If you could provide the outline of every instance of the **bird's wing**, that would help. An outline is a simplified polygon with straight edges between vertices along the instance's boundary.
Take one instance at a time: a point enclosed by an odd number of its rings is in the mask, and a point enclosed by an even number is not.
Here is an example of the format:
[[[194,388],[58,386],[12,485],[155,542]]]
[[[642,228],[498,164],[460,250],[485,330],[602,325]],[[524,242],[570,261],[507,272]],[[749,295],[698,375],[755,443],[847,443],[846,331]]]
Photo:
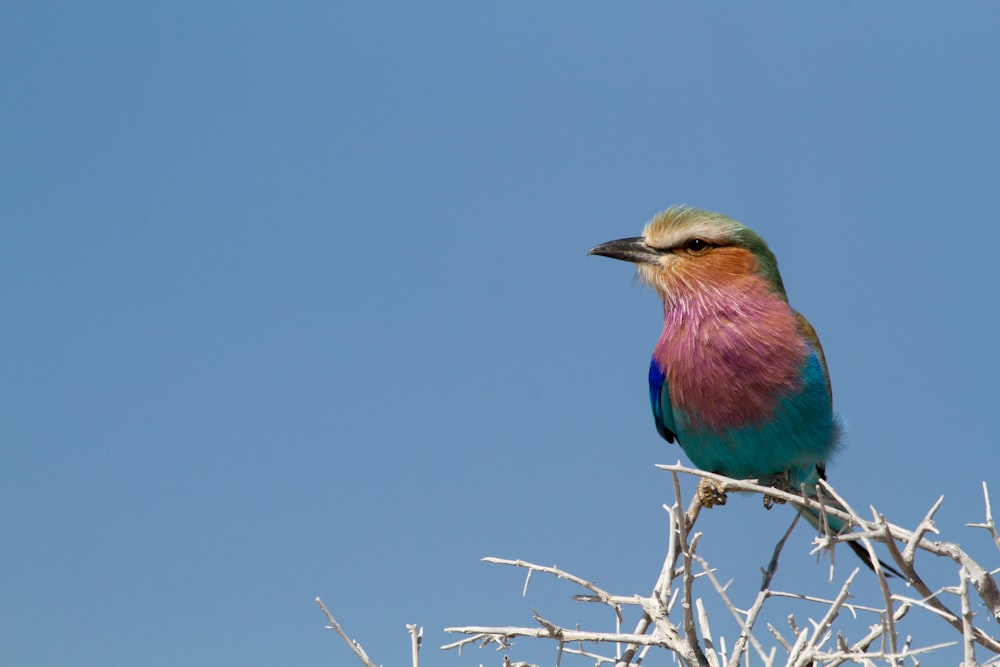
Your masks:
[[[810,346],[817,357],[821,367],[828,394],[832,400],[832,391],[827,363],[823,349],[817,334],[815,330],[806,318],[800,313],[794,310],[796,318],[799,332]]]
[[[650,399],[656,427],[659,434],[670,443],[674,443],[677,439],[675,422],[671,404],[668,383],[664,372],[654,357],[650,366],[649,377]]]

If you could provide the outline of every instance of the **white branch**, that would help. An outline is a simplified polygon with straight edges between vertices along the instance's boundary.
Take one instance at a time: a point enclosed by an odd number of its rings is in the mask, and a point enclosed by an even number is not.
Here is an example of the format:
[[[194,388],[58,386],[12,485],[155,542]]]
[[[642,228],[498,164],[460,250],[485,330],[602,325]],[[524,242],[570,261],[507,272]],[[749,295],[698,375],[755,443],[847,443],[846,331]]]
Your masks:
[[[933,520],[944,499],[939,498],[912,532],[893,524],[871,507],[872,519],[861,517],[832,487],[821,481],[816,488],[796,493],[683,467],[679,464],[658,466],[671,473],[675,502],[665,508],[669,522],[667,551],[649,596],[614,594],[581,577],[554,566],[545,566],[523,560],[488,557],[482,561],[525,569],[524,596],[535,573],[568,580],[587,592],[571,596],[574,601],[605,604],[614,610],[614,632],[561,627],[533,610],[536,627],[475,625],[445,628],[446,632],[467,635],[441,648],[459,650],[471,644],[509,650],[515,637],[556,641],[555,667],[562,667],[564,655],[588,660],[597,667],[627,667],[641,663],[651,650],[665,649],[686,667],[735,667],[750,663],[750,652],[757,654],[755,664],[835,667],[847,663],[920,666],[920,657],[960,644],[963,667],[974,666],[976,644],[1000,655],[1000,640],[976,625],[974,590],[993,618],[1000,620],[1000,592],[991,572],[978,564],[956,543],[928,539],[939,532]],[[782,548],[795,524],[794,520],[774,549],[770,562],[762,571],[762,585],[747,608],[738,607],[698,547],[702,533],[694,530],[702,505],[696,492],[684,512],[679,474],[694,475],[718,485],[718,500],[730,491],[755,493],[827,516],[843,519],[853,530],[835,536],[828,530],[816,540],[820,548],[827,549],[842,541],[863,549],[876,572],[862,575],[855,567],[832,598],[771,589]],[[901,623],[911,610],[942,620],[956,631],[962,640],[915,648]],[[918,552],[947,557],[959,566],[959,583],[931,589],[917,573]],[[790,613],[786,619],[791,632],[788,639],[766,619],[767,600],[778,597],[809,608],[819,605],[820,613],[801,626]],[[874,546],[881,543],[914,592],[915,596],[894,595]],[[852,585],[873,575],[881,593],[881,604],[851,604]],[[845,609],[855,618],[874,613],[878,617],[862,638],[844,636],[843,623],[838,620]],[[329,621],[365,667],[376,667],[358,643],[348,638],[319,598],[315,599]],[[1000,542],[987,488],[984,483],[985,522],[965,525],[988,531],[999,550]],[[708,584],[730,613],[713,616],[702,594]],[[412,667],[418,667],[423,630],[410,624]],[[622,632],[626,610],[642,610],[633,632]],[[505,654],[502,667],[537,667],[525,662],[514,662]],[[726,627],[733,628],[737,638],[728,655]],[[773,637],[765,643],[766,634],[756,626],[765,626]],[[985,663],[1000,666],[1000,656]],[[599,649],[604,644],[615,644],[615,648]],[[831,548],[831,583],[834,574]],[[945,601],[961,609],[949,609]]]
[[[365,666],[366,667],[376,667],[359,643],[349,638],[344,632],[322,601],[320,597],[316,597],[315,601],[327,618],[330,623],[330,629],[335,630]]]

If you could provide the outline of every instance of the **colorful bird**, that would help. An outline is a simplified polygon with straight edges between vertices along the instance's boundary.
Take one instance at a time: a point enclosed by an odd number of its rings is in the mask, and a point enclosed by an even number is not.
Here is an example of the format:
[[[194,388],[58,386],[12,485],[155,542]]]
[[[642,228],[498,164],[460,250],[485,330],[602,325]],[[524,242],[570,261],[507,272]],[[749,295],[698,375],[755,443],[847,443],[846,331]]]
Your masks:
[[[756,478],[762,484],[798,491],[803,484],[811,490],[824,475],[826,462],[841,444],[842,426],[832,408],[832,396],[826,360],[817,335],[807,319],[790,307],[774,255],[760,236],[727,216],[687,207],[675,207],[657,214],[645,227],[642,236],[617,240],[595,246],[589,253],[636,263],[639,277],[659,293],[664,307],[664,327],[653,352],[649,375],[651,405],[657,431],[669,442],[677,442],[697,468],[735,478]],[[705,505],[723,504],[726,498],[719,487],[703,479],[698,491]],[[827,515],[830,530],[837,534],[845,528],[844,520]],[[867,550],[852,540],[848,545],[872,568]],[[819,529],[820,515],[806,510],[803,515]],[[773,499],[765,497],[767,508]]]

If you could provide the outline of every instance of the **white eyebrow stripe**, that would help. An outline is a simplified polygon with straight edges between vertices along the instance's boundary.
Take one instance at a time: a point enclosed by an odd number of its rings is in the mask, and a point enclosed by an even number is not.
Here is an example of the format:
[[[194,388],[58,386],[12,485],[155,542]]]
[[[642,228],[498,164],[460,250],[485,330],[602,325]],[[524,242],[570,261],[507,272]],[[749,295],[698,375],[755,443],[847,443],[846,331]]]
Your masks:
[[[711,243],[720,244],[729,243],[732,239],[728,231],[712,221],[706,220],[687,225],[681,229],[673,229],[666,232],[657,234],[652,238],[646,238],[650,245],[660,248],[669,248],[682,247],[686,242],[695,238],[700,238]]]

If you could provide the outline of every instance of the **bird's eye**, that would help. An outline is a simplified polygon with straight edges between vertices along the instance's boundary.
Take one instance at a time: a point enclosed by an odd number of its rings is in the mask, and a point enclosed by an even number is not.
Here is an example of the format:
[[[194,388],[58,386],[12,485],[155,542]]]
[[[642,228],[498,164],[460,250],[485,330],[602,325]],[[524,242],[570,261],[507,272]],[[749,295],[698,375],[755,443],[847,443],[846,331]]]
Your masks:
[[[684,247],[690,254],[699,255],[708,251],[712,246],[712,244],[700,238],[694,238],[687,242]]]

